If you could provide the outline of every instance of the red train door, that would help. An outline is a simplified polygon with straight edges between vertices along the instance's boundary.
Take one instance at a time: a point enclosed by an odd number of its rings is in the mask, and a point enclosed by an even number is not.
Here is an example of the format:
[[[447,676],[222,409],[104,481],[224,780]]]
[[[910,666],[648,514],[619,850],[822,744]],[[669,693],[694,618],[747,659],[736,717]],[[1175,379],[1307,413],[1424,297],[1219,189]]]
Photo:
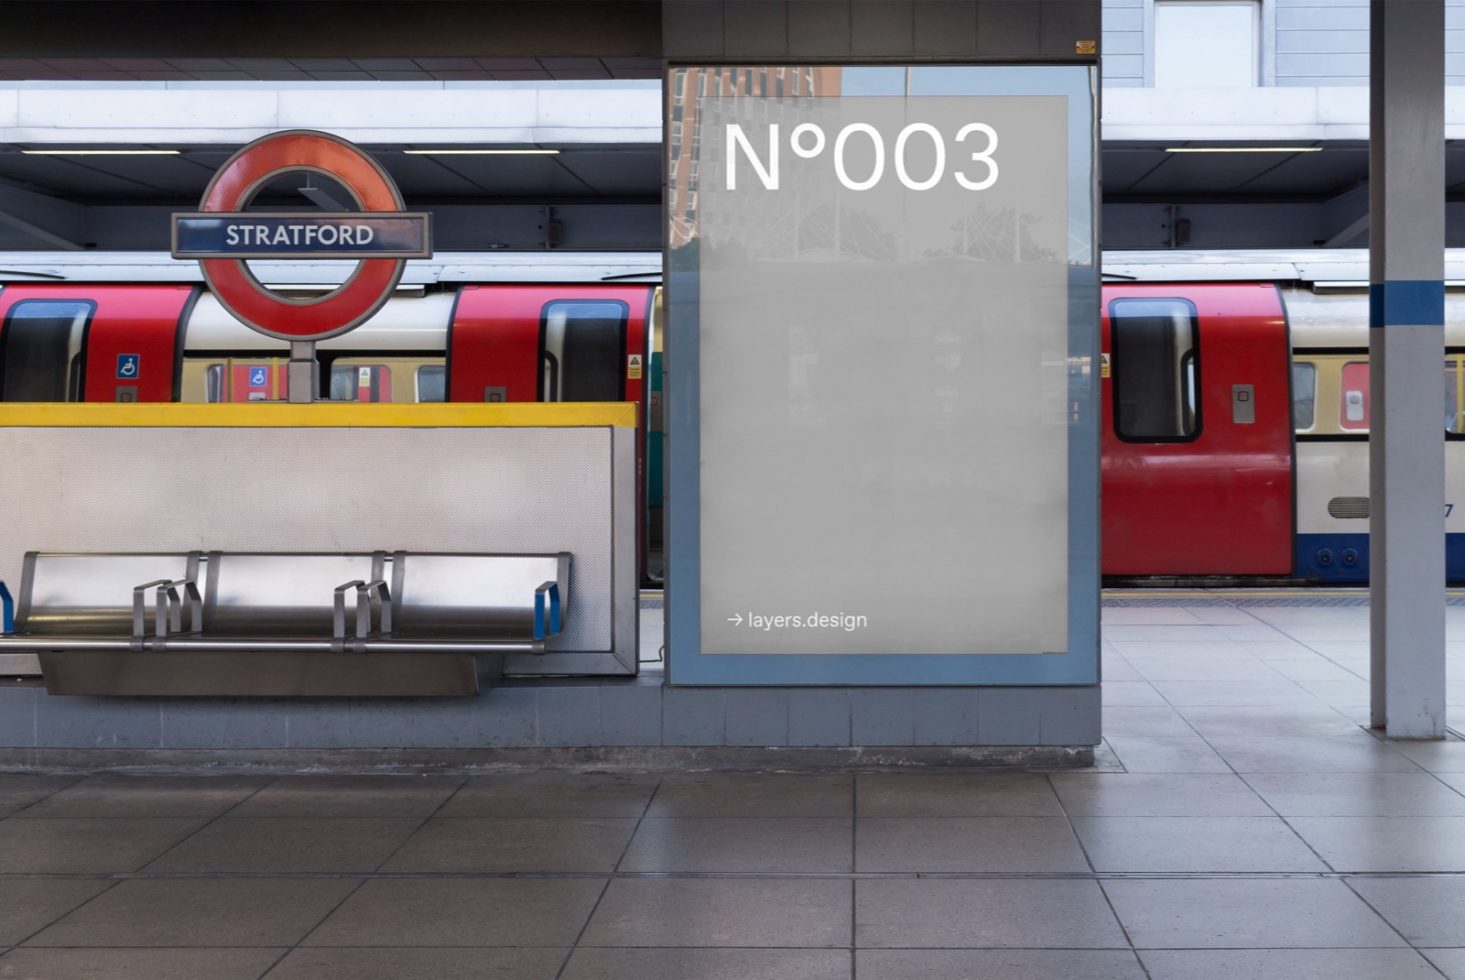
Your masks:
[[[638,404],[637,463],[637,500],[645,501],[645,436],[648,367],[647,325],[654,290],[645,286],[581,285],[465,286],[460,292],[449,330],[447,384],[449,401],[626,401]],[[639,566],[644,569],[644,542],[638,526]],[[638,507],[638,524],[644,507]]]
[[[1105,575],[1285,575],[1291,572],[1294,511],[1289,337],[1280,295],[1271,284],[1218,284],[1214,285],[1117,285],[1104,287],[1102,387],[1103,402],[1102,567]]]
[[[196,287],[177,285],[7,285],[0,297],[0,401],[97,401],[154,402],[175,400],[177,392],[181,329],[192,299],[198,294]]]

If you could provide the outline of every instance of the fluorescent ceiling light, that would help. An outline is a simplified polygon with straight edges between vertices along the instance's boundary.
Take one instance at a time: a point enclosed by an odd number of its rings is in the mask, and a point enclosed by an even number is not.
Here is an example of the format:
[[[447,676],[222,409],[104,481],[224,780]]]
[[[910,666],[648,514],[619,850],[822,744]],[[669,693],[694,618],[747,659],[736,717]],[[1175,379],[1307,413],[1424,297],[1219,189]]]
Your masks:
[[[529,148],[507,149],[483,148],[439,148],[435,149],[405,149],[401,152],[411,155],[557,155],[561,151],[557,149]]]
[[[174,149],[22,149],[21,153],[27,155],[60,156],[146,156],[179,155],[181,151]]]
[[[1170,153],[1302,153],[1321,152],[1322,147],[1299,146],[1195,146],[1193,147],[1172,147],[1166,148],[1165,152]]]

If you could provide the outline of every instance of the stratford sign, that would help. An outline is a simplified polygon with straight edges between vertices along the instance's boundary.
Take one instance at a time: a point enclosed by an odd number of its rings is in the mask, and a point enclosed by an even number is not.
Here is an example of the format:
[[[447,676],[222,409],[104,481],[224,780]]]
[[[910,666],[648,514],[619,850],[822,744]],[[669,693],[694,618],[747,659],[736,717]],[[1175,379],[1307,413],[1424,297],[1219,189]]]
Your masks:
[[[292,341],[315,341],[346,333],[372,316],[391,297],[408,259],[432,256],[430,215],[405,211],[400,192],[386,170],[364,150],[338,137],[314,131],[289,131],[268,135],[242,148],[225,162],[207,186],[197,212],[173,215],[172,256],[197,261],[212,292],[235,317],[261,334]],[[293,171],[327,175],[341,183],[360,211],[253,212],[244,210],[255,194],[273,179]],[[357,267],[341,286],[322,296],[304,300],[277,294],[260,283],[248,266],[246,259],[299,260],[354,259]]]

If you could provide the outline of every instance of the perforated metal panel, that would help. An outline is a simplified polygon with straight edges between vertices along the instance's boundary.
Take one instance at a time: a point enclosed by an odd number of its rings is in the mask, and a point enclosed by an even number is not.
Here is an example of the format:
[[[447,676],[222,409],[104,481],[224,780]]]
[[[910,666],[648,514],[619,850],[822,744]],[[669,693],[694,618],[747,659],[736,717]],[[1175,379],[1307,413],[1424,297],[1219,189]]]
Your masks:
[[[549,644],[556,670],[569,670],[578,652],[605,654],[614,648],[612,577],[614,562],[611,428],[294,428],[0,428],[0,458],[18,462],[0,467],[0,578],[18,589],[26,550],[67,552],[308,551],[330,552],[413,551],[428,552],[573,553],[570,591],[574,598],[565,633]],[[634,628],[624,642],[634,660]]]

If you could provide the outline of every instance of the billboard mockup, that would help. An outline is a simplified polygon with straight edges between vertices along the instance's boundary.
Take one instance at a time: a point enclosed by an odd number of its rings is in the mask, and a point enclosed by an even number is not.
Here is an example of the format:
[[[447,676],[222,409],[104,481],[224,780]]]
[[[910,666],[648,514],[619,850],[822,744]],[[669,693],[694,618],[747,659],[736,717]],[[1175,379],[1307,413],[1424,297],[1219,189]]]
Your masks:
[[[669,672],[672,683],[961,684],[1092,683],[1097,677],[1097,396],[1091,366],[1098,343],[1094,192],[1093,73],[1082,66],[852,68],[686,67],[670,73],[668,151]]]

